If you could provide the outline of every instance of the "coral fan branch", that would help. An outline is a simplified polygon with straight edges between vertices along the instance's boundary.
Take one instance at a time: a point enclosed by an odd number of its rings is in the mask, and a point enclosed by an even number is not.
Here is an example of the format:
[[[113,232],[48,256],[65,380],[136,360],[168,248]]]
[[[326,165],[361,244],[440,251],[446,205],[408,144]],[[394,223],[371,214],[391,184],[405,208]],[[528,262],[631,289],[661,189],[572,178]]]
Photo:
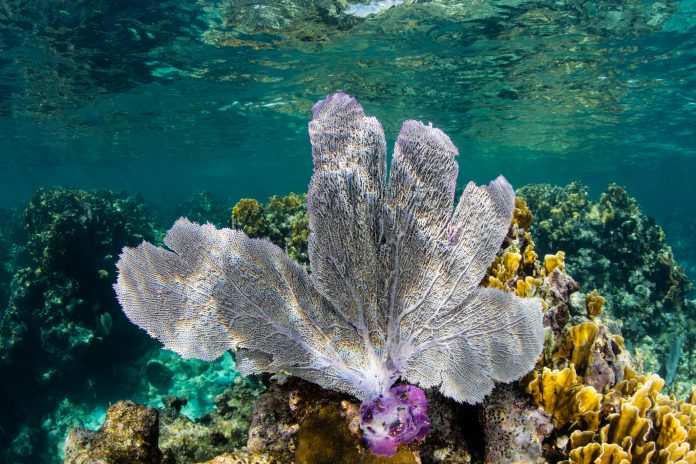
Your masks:
[[[513,220],[515,198],[512,188],[502,176],[484,187],[468,184],[453,214],[457,170],[457,150],[444,132],[416,121],[405,121],[396,143],[387,185],[385,137],[378,120],[365,116],[362,107],[349,95],[337,94],[315,104],[309,129],[315,170],[307,194],[308,250],[312,275],[269,241],[249,238],[243,231],[196,225],[183,218],[176,222],[164,240],[170,251],[145,243],[134,249],[125,249],[121,257],[116,291],[127,317],[182,356],[212,360],[230,348],[238,349],[238,368],[245,374],[265,371],[290,373],[325,387],[354,395],[362,400],[360,424],[373,453],[394,455],[399,444],[423,438],[430,427],[423,390],[396,383],[401,378],[424,387],[439,386],[442,393],[459,401],[480,402],[492,389],[495,381],[510,382],[531,369],[541,351],[543,336],[541,301],[492,288],[479,287]]]

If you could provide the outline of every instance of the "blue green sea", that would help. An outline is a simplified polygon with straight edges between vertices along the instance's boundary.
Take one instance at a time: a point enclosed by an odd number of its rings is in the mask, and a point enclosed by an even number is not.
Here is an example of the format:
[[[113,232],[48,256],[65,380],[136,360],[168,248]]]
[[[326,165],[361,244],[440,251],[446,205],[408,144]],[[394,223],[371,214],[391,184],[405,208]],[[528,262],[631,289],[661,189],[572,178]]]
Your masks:
[[[443,130],[459,150],[459,189],[471,181],[481,185],[503,174],[529,206],[538,256],[565,251],[566,270],[579,284],[583,296],[596,289],[607,297],[603,321],[612,333],[620,335],[638,373],[655,372],[667,381],[662,392],[687,399],[696,380],[696,296],[691,285],[696,269],[696,1],[646,0],[587,1],[583,0],[138,0],[0,0],[0,464],[93,462],[65,459],[64,442],[71,427],[99,428],[110,405],[122,399],[166,410],[166,397],[187,400],[180,412],[203,430],[216,420],[223,392],[235,400],[235,438],[189,454],[179,445],[157,463],[198,463],[244,446],[254,398],[276,378],[245,379],[237,372],[233,352],[213,362],[184,360],[147,336],[124,317],[113,289],[120,249],[146,240],[161,245],[166,230],[181,216],[222,227],[249,225],[232,212],[241,199],[257,199],[270,225],[263,232],[247,227],[245,232],[270,239],[307,265],[306,252],[294,241],[313,165],[308,128],[314,103],[336,92],[348,93],[383,124],[389,152],[405,119],[417,119]],[[302,205],[269,203],[269,198],[293,193]],[[545,455],[548,463],[564,460],[554,453]]]

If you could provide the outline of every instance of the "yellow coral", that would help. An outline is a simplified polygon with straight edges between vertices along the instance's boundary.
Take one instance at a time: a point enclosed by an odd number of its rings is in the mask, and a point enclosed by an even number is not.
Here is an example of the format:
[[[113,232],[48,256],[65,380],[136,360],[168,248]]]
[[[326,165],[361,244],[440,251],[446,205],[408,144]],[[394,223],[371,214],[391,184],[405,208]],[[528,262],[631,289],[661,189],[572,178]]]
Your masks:
[[[696,406],[690,401],[677,401],[673,398],[661,393],[665,381],[655,374],[637,377],[633,371],[626,369],[626,379],[618,383],[613,390],[603,396],[603,410],[612,408],[617,399],[620,405],[618,412],[606,416],[606,423],[600,428],[599,433],[577,430],[570,434],[569,464],[612,462],[623,463],[623,459],[632,464],[642,463],[663,464],[696,464]],[[603,453],[599,450],[614,450],[611,454]]]
[[[598,326],[592,322],[588,322],[569,328],[569,339],[572,345],[570,360],[580,372],[583,372],[589,361],[594,343],[599,330]]]
[[[517,273],[519,269],[522,258],[521,254],[514,251],[506,251],[501,255],[496,257],[493,263],[489,268],[487,281],[484,281],[484,285],[489,287],[496,288],[506,291],[512,290],[508,287],[507,283],[517,277]]]
[[[569,455],[569,464],[631,464],[630,455],[618,445],[614,444],[608,444],[591,443],[581,448],[577,448],[572,450]]]
[[[515,197],[515,208],[513,214],[513,223],[524,229],[528,229],[532,222],[532,214],[527,205],[525,200],[520,197]]]
[[[586,304],[587,314],[590,319],[592,319],[602,313],[602,309],[605,302],[605,298],[598,294],[596,290],[594,290],[586,295]]]
[[[676,442],[671,442],[666,448],[659,451],[655,462],[658,464],[696,464],[696,451],[692,451],[688,443],[677,444]]]
[[[497,278],[493,276],[488,276],[488,279],[484,282],[484,286],[492,288],[494,288],[505,291],[509,291],[509,288],[502,282]]]
[[[246,235],[253,236],[258,236],[264,234],[266,226],[264,214],[264,209],[261,203],[254,199],[245,198],[241,200],[233,207],[231,221],[231,226],[243,230]]]
[[[660,431],[657,438],[656,443],[659,448],[666,448],[671,444],[682,443],[688,435],[685,427],[683,427],[680,421],[674,414],[668,413],[663,416],[660,422]]]
[[[530,277],[532,276],[527,276],[523,279],[517,280],[516,285],[515,293],[517,296],[525,298],[534,296],[534,292],[536,288],[540,287],[542,283],[541,279]],[[545,302],[541,301],[545,304]]]
[[[561,272],[565,271],[565,261],[564,263],[565,254],[562,250],[553,255],[545,255],[544,260],[544,267],[547,275],[551,275],[558,268]]]
[[[524,250],[523,255],[523,261],[525,265],[531,265],[535,264],[538,257],[538,255],[535,251],[535,244],[529,232],[525,232],[524,237],[527,244]]]
[[[516,275],[519,268],[522,257],[518,252],[504,252],[501,256],[497,257],[491,267],[491,272],[496,279],[504,283],[514,278]]]
[[[609,423],[602,428],[600,432],[600,438],[603,443],[611,443],[618,444],[628,451],[633,451],[640,447],[642,448],[646,442],[646,437],[650,429],[650,421],[646,418],[640,416],[640,409],[632,404],[624,403],[621,408],[621,412],[609,415]]]
[[[552,370],[544,368],[541,377],[535,372],[527,387],[527,392],[532,395],[534,402],[548,413],[556,426],[561,427],[567,424],[581,423],[591,430],[596,430],[599,424],[599,415],[601,396],[593,387],[582,385],[579,381],[573,365],[563,370]]]

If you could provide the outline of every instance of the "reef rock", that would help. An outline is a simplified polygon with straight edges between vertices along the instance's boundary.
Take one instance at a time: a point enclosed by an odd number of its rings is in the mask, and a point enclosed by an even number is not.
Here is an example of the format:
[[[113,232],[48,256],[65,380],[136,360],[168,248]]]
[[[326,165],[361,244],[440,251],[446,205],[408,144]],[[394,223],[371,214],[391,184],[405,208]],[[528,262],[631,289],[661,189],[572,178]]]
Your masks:
[[[157,464],[161,462],[161,454],[157,444],[159,432],[159,416],[156,410],[128,401],[119,401],[109,408],[104,423],[98,431],[91,431],[81,428],[72,429],[68,435],[64,448],[65,456],[64,464],[118,464],[122,463],[137,464]]]

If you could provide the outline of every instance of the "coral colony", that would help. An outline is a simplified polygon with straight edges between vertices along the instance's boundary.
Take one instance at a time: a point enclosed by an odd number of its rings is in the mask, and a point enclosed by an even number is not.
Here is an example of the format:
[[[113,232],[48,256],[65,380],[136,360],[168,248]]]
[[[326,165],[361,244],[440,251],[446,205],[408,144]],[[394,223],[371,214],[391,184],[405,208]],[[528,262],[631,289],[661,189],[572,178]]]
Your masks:
[[[114,289],[128,318],[182,357],[213,360],[229,349],[236,349],[237,367],[244,375],[263,372],[286,372],[325,387],[360,398],[360,422],[365,440],[375,455],[394,455],[398,446],[424,438],[430,428],[426,396],[421,388],[438,387],[443,394],[461,402],[480,403],[497,382],[511,382],[532,369],[542,349],[543,336],[541,301],[535,298],[522,299],[509,292],[479,286],[511,225],[515,196],[510,185],[502,176],[482,188],[469,182],[453,212],[457,170],[457,150],[443,131],[416,121],[405,121],[395,145],[388,182],[386,174],[386,143],[382,127],[374,117],[366,117],[359,102],[341,92],[316,103],[309,128],[314,166],[308,197],[310,274],[270,241],[250,238],[241,231],[196,224],[182,217],[169,230],[164,241],[169,250],[144,242],[136,248],[125,248],[118,263],[119,277]]]

